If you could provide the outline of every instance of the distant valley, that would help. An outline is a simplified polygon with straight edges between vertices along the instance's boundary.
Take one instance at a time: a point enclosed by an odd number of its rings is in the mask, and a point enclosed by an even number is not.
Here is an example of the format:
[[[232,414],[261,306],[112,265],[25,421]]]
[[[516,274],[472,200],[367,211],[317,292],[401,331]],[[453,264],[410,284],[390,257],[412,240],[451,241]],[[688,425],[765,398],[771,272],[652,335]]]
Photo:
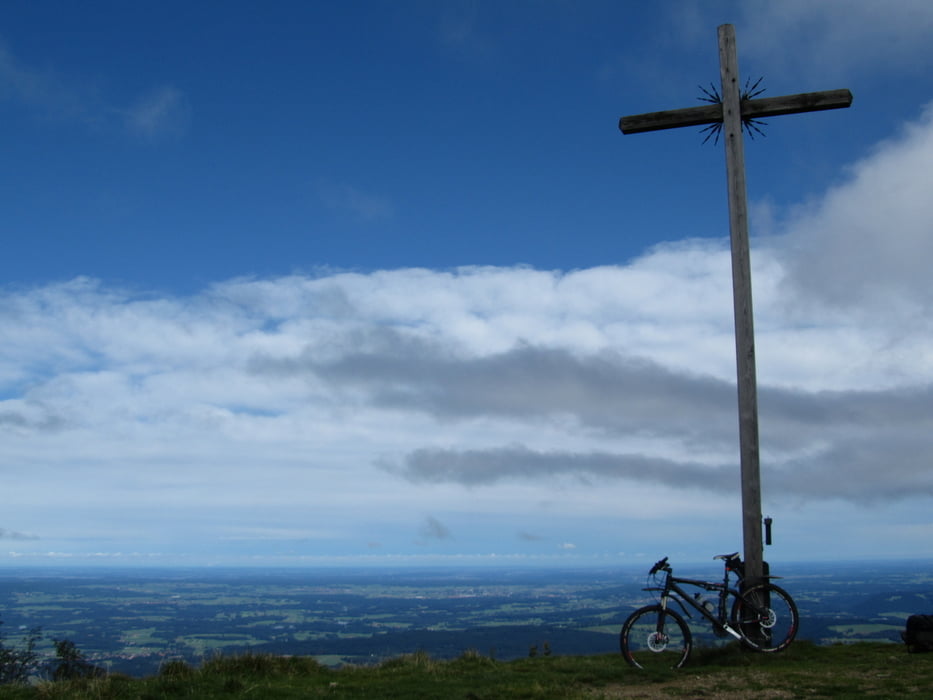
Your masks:
[[[469,649],[504,660],[536,654],[574,655],[618,652],[618,628],[633,609],[649,601],[652,594],[643,592],[646,565],[637,568],[568,570],[432,569],[283,570],[279,571],[196,569],[76,570],[0,569],[0,631],[9,644],[30,628],[41,627],[45,640],[70,639],[98,666],[136,676],[154,674],[164,661],[179,658],[196,664],[209,655],[249,650],[286,655],[310,655],[329,665],[373,663],[419,649],[439,658],[452,658]],[[780,565],[781,585],[794,596],[801,613],[799,638],[823,644],[864,640],[897,642],[908,614],[933,612],[933,561]],[[678,566],[677,574],[715,579],[718,573],[713,565]],[[699,641],[717,643],[710,634]],[[698,636],[708,631],[697,624]]]

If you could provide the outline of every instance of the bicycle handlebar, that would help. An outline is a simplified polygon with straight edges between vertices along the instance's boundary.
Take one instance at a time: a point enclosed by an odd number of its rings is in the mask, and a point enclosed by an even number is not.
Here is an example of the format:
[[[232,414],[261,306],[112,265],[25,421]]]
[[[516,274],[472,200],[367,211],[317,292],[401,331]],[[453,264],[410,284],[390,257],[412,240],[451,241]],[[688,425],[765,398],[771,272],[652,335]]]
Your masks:
[[[650,570],[649,575],[653,575],[667,566],[668,557],[664,557],[664,558],[655,563]]]

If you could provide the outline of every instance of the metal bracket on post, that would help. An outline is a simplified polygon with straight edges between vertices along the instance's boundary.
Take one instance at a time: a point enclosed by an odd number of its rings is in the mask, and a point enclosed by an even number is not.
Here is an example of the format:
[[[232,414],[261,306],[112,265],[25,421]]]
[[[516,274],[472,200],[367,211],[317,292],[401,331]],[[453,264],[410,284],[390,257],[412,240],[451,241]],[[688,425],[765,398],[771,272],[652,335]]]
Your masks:
[[[765,534],[765,544],[770,546],[772,543],[772,534],[771,527],[773,521],[771,517],[764,518]]]

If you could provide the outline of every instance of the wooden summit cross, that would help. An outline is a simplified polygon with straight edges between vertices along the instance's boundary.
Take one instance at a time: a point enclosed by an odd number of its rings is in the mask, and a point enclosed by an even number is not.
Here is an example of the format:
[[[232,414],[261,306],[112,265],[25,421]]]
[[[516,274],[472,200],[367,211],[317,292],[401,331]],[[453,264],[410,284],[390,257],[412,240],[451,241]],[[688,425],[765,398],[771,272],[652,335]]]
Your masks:
[[[740,444],[743,538],[747,585],[752,585],[763,576],[763,551],[756,374],[749,249],[743,134],[743,120],[848,107],[852,104],[852,94],[846,89],[759,99],[743,99],[740,86],[735,33],[733,25],[725,24],[718,27],[721,86],[721,102],[699,107],[642,114],[620,118],[620,131],[627,134],[681,127],[721,123],[725,148],[732,259]]]

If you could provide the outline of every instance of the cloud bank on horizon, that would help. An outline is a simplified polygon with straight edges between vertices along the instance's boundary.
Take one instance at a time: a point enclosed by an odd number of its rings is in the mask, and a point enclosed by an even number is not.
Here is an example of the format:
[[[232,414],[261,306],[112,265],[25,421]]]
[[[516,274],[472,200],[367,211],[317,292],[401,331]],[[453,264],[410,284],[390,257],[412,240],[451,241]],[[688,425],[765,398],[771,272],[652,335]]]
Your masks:
[[[86,279],[3,291],[0,308],[6,341],[0,350],[0,422],[7,473],[7,513],[19,547],[67,537],[70,521],[79,517],[104,540],[116,529],[150,540],[147,526],[168,514],[202,520],[207,539],[245,540],[253,528],[290,542],[365,542],[368,549],[452,544],[483,549],[489,542],[466,543],[451,521],[510,522],[517,547],[541,536],[557,548],[566,539],[532,523],[565,517],[605,519],[638,531],[660,516],[704,520],[715,507],[733,509],[737,487],[735,402],[728,242],[703,239],[660,245],[627,264],[569,271],[508,267],[471,267],[446,271],[405,269],[227,280],[189,296],[145,294]],[[933,110],[929,109],[851,168],[847,180],[786,218],[785,233],[753,241],[765,507],[795,510],[927,507],[933,494],[933,298],[924,268],[932,253],[929,162],[933,162]]]

